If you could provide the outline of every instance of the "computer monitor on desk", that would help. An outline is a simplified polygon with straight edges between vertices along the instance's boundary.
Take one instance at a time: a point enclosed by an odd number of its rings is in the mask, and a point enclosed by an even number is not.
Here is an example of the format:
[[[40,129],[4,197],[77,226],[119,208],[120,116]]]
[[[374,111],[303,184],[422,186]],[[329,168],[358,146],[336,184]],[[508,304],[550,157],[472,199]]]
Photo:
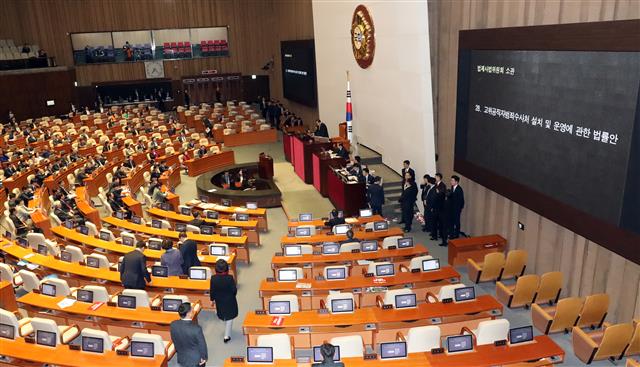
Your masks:
[[[367,218],[373,216],[372,209],[366,208],[364,209],[360,209],[360,217],[363,218]]]
[[[380,358],[384,360],[385,359],[392,359],[407,358],[407,347],[406,342],[389,342],[387,343],[380,343]]]
[[[277,279],[281,282],[293,282],[298,280],[298,275],[297,270],[293,269],[279,269],[277,275],[278,275]]]
[[[234,227],[228,229],[227,236],[232,237],[241,237],[242,235],[242,230],[239,228]]]
[[[237,213],[236,216],[236,220],[239,221],[249,221],[250,216],[248,215],[250,214],[242,213]]]
[[[133,341],[132,340],[130,348],[130,355],[134,357],[138,357],[153,358],[154,356],[154,346],[153,342]]]
[[[333,231],[335,235],[344,235],[349,231],[350,227],[348,224],[342,224],[340,225],[336,225],[333,227]]]
[[[322,362],[324,359],[321,353],[321,347],[319,346],[314,346],[313,348],[314,362]],[[334,345],[335,350],[334,355],[332,359],[336,362],[340,361],[340,347],[336,345],[335,347]]]
[[[226,248],[225,246],[212,244],[212,245],[209,246],[209,251],[210,255],[217,256],[226,256]]]
[[[377,221],[376,223],[375,221],[373,227],[374,231],[384,231],[388,230],[388,222],[386,221]]]
[[[218,219],[219,215],[219,213],[215,211],[207,211],[207,219]]]
[[[414,242],[412,237],[404,237],[397,240],[397,247],[398,249],[407,248],[411,248],[414,246]]]
[[[346,268],[344,267],[331,267],[333,268],[328,268],[326,272],[326,279],[329,280],[342,280],[346,279]]]
[[[142,224],[142,218],[138,216],[134,215],[131,216],[131,221],[135,224]]]
[[[331,312],[334,313],[349,313],[354,312],[354,304],[353,299],[347,298],[345,299],[333,299],[332,298],[330,308],[331,306]]]
[[[175,231],[179,232],[183,232],[186,231],[186,224],[182,223],[176,223],[175,226]]]
[[[274,315],[290,315],[291,313],[291,305],[289,301],[269,301],[269,314]]]
[[[206,280],[207,278],[205,269],[194,268],[190,268],[189,271],[189,279],[198,280]]]
[[[122,236],[122,243],[127,246],[134,246],[134,238],[133,238],[129,236]]]
[[[300,214],[299,215],[299,221],[303,222],[312,221],[312,214],[310,213],[302,213]]]
[[[273,355],[273,347],[247,347],[247,363],[251,363],[270,364],[274,362]]]
[[[54,284],[46,283],[42,283],[41,288],[41,293],[44,295],[55,297],[56,295],[56,287]]]
[[[36,344],[52,347],[56,347],[56,334],[53,332],[46,331],[42,330],[37,330],[36,333]]]
[[[72,260],[72,255],[69,251],[63,250],[62,250],[60,254],[60,257],[61,261],[67,262],[71,262]]]
[[[336,255],[340,253],[340,244],[331,242],[329,243],[324,243],[322,247],[322,254],[325,255]]]
[[[100,353],[104,353],[104,340],[101,338],[82,336],[81,339],[82,339],[81,346],[81,350],[85,352]]]
[[[168,277],[168,267],[166,266],[155,265],[153,266],[152,267],[152,275],[155,277]]]
[[[375,268],[376,273],[374,274],[377,276],[393,276],[394,274],[394,264],[377,264]]]
[[[201,233],[204,235],[212,235],[214,231],[212,226],[204,225],[200,227]]]
[[[88,267],[95,268],[99,268],[100,266],[100,261],[97,257],[91,256],[87,256],[86,259],[86,264]]]
[[[367,241],[362,241],[361,244],[361,251],[364,252],[374,252],[378,250],[378,242],[374,240],[369,240]]]
[[[118,295],[117,306],[121,308],[135,309],[136,307],[136,297],[132,296],[120,295]]]
[[[405,294],[401,295],[396,295],[395,298],[395,308],[398,309],[411,308],[415,308],[417,304],[417,301],[416,294]]]
[[[38,244],[37,249],[37,253],[41,255],[46,256],[48,255],[48,249],[46,245],[42,244]]]
[[[311,228],[309,227],[296,227],[295,232],[295,236],[298,237],[311,237]]]
[[[456,353],[469,351],[473,350],[473,335],[458,335],[456,336],[449,336],[446,343],[447,347],[447,353]]]
[[[114,214],[117,219],[122,219],[120,220],[124,219],[124,213],[120,211],[116,211]]]
[[[4,338],[12,340],[15,338],[15,328],[13,325],[3,324],[5,323],[0,323],[0,338]]]
[[[428,259],[422,261],[422,271],[426,272],[438,270],[440,269],[440,266],[439,259]]]
[[[222,206],[226,206],[228,207],[232,205],[232,203],[230,199],[221,199],[221,204]]]
[[[100,239],[104,241],[110,241],[111,237],[111,233],[104,231],[100,231],[99,234]]]
[[[181,207],[180,210],[181,214],[187,216],[191,216],[192,214],[191,209],[188,207]]]
[[[151,224],[153,228],[160,229],[162,228],[162,222],[160,220],[156,219],[152,219]]]
[[[301,256],[302,254],[301,246],[299,245],[285,245],[284,248],[284,255],[287,256]]]
[[[149,249],[154,250],[161,250],[162,244],[162,240],[156,239],[149,239],[147,243]]]
[[[85,225],[80,225],[79,227],[78,225],[78,230],[81,234],[86,235],[90,234],[89,233],[89,230],[87,226]]]
[[[76,297],[77,301],[88,303],[93,303],[93,297],[94,299],[93,291],[83,289],[79,289],[78,291],[77,289]]]
[[[182,299],[170,299],[164,298],[162,301],[162,311],[169,312],[177,312],[179,307],[182,303]]]
[[[516,344],[529,342],[533,341],[533,330],[532,326],[527,326],[523,327],[513,328],[509,330],[509,340],[510,344]]]

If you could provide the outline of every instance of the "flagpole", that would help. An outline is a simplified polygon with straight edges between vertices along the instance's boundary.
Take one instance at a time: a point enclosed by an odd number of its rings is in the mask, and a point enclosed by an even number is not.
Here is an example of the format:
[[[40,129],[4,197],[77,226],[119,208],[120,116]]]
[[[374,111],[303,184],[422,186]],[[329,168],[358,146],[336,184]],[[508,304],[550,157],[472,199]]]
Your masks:
[[[351,146],[353,147],[355,155],[358,155],[358,146],[353,137],[353,120],[352,122],[353,117],[351,96],[349,71],[347,69],[346,73],[347,79],[347,91],[346,112],[347,134],[347,138]]]

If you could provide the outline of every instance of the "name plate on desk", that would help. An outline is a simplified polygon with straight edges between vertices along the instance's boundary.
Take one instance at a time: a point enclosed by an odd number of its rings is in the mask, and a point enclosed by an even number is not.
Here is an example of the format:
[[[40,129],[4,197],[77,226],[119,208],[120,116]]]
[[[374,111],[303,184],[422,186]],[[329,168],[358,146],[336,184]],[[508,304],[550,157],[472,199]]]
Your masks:
[[[505,339],[501,340],[498,340],[494,341],[494,346],[506,346],[507,344],[507,340],[503,340]]]
[[[382,304],[382,309],[384,310],[388,310],[393,309],[393,305],[389,304],[384,304],[383,306]]]
[[[421,271],[421,269],[417,268],[413,268],[415,269],[411,269],[411,273],[420,273]]]
[[[311,332],[311,328],[309,327],[299,327],[298,330],[299,333],[309,333]]]
[[[362,251],[359,249],[353,249],[352,248],[351,253],[359,253]]]
[[[329,310],[325,308],[320,309],[316,310],[318,311],[318,314],[328,314],[329,312]]]
[[[129,355],[129,351],[125,350],[116,350],[116,354],[119,356],[127,356]]]
[[[81,346],[80,345],[76,345],[70,344],[68,345],[70,350],[80,350],[81,348]]]
[[[431,323],[435,325],[440,324],[442,323],[442,319],[439,317],[435,317],[430,319]]]
[[[266,280],[268,282],[275,282],[276,280],[275,278],[271,277],[267,277]]]
[[[438,354],[443,354],[444,352],[444,348],[433,348],[432,350],[431,348],[431,353],[435,355]]]
[[[444,304],[453,303],[453,299],[451,298],[444,298],[446,299],[442,299],[441,302]]]
[[[284,255],[283,254],[282,252],[276,252],[275,255],[276,257],[280,257]]]
[[[302,291],[301,296],[304,297],[310,297],[312,296],[312,292],[307,290],[306,291]]]
[[[265,315],[267,314],[266,311],[267,310],[256,310],[254,311],[256,315]]]
[[[231,362],[234,363],[244,363],[245,360],[244,357],[240,356],[231,356],[230,359]]]
[[[376,360],[378,357],[376,353],[373,353],[369,354],[364,354],[363,358],[365,359],[363,360]]]

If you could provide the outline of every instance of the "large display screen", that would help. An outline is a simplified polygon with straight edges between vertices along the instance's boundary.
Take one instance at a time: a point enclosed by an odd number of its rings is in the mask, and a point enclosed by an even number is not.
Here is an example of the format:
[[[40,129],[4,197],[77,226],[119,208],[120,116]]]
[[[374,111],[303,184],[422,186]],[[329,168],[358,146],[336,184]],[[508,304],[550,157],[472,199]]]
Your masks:
[[[314,40],[299,40],[297,41],[281,41],[282,76],[284,97],[290,100],[309,106],[313,107],[317,106],[317,89]]]
[[[520,50],[460,48],[459,53],[458,95],[455,159],[457,171],[572,230],[623,255],[628,255],[624,243],[635,239],[640,246],[640,198],[638,194],[640,179],[640,124],[639,120],[640,52],[596,50]],[[582,227],[595,225],[590,229]]]

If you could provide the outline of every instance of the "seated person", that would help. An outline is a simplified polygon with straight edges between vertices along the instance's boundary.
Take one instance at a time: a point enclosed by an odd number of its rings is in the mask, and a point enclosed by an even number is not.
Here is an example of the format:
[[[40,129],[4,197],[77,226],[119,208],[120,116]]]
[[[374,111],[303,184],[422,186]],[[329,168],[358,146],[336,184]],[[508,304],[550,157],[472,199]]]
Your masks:
[[[338,149],[336,150],[336,154],[340,157],[344,159],[349,159],[349,151],[345,149],[344,145],[342,143],[338,143]]]
[[[331,213],[331,216],[328,221],[325,222],[324,225],[331,228],[336,225],[343,224],[345,223],[345,219],[342,217],[340,217],[337,209],[333,209]]]
[[[15,208],[11,207],[9,210],[9,217],[14,224],[16,229],[16,233],[18,236],[22,236],[26,234],[27,233],[29,228],[26,223],[23,222],[18,216]]]
[[[359,240],[355,239],[354,238],[354,234],[353,230],[349,229],[346,233],[347,239],[339,242],[342,244],[345,243],[356,242]]]
[[[323,361],[319,363],[315,363],[311,366],[316,367],[323,367],[327,366],[332,367],[344,367],[344,363],[340,362],[334,362],[333,359],[335,352],[335,347],[331,344],[325,341],[320,348],[320,354],[322,355]]]
[[[200,212],[198,211],[194,211],[193,214],[194,219],[192,219],[189,223],[190,225],[194,225],[195,226],[200,227],[205,224],[205,221],[201,218],[200,217]]]
[[[197,151],[196,156],[199,158],[201,158],[205,156],[208,152],[207,148],[206,147],[201,145]]]

